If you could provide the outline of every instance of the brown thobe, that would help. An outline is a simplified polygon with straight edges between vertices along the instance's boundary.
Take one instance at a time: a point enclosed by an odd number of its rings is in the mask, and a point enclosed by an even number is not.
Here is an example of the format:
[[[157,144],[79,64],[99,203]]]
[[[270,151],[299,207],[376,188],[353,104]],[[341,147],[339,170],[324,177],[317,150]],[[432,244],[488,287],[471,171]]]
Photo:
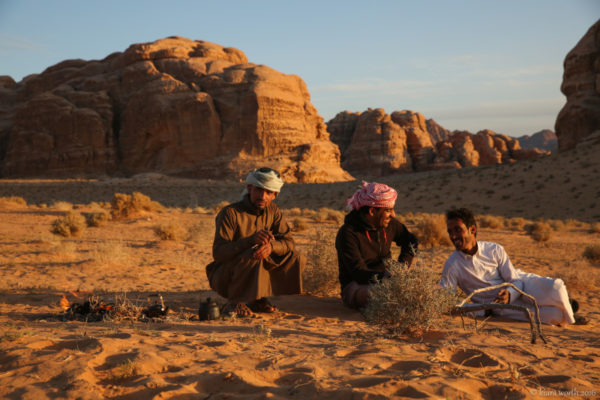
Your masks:
[[[232,301],[241,301],[246,302],[273,295],[298,294],[302,293],[302,271],[304,264],[304,258],[294,251],[294,243],[289,227],[277,205],[273,203],[261,210],[254,206],[246,195],[243,200],[223,208],[216,217],[216,228],[213,246],[213,262],[206,267],[210,287],[220,295]],[[275,239],[271,241],[272,253],[266,259],[258,259],[253,257],[254,250],[251,236],[262,228],[271,232]]]

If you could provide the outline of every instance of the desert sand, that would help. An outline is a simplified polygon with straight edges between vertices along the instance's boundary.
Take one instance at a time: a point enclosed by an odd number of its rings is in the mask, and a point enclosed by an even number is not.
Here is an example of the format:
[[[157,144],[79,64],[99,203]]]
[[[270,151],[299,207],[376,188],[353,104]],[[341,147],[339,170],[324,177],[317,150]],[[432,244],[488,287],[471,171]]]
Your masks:
[[[560,219],[566,221],[547,242],[537,243],[521,230],[480,228],[479,239],[503,243],[516,267],[565,280],[571,296],[581,302],[581,313],[592,321],[585,326],[542,326],[548,343],[530,344],[529,324],[495,318],[476,322],[470,318],[444,317],[445,325],[418,337],[394,336],[366,323],[361,313],[343,307],[334,281],[329,293],[273,297],[280,311],[274,314],[257,314],[250,318],[226,318],[215,321],[198,321],[198,303],[208,297],[224,302],[209,289],[203,267],[210,261],[215,214],[212,207],[223,200],[236,201],[244,183],[238,182],[198,181],[148,174],[134,177],[60,180],[1,180],[0,196],[22,196],[29,204],[4,203],[0,209],[0,398],[15,399],[237,399],[274,398],[328,399],[446,398],[520,399],[571,396],[594,398],[600,393],[599,266],[582,257],[585,247],[600,243],[600,233],[589,233],[590,223],[600,220],[597,148],[587,147],[540,160],[493,167],[403,175],[379,179],[399,189],[398,213],[442,212],[451,205],[470,205],[478,212],[509,217]],[[91,202],[109,201],[115,193],[139,191],[164,204],[166,209],[85,229],[80,236],[65,238],[51,233],[52,222],[72,208],[78,212],[91,212],[101,207]],[[93,323],[66,319],[59,304],[63,295],[73,304],[95,295],[108,302],[126,299],[141,306],[152,304],[160,292],[171,311],[165,318],[148,322],[117,319]],[[293,207],[340,209],[359,181],[335,184],[286,185],[277,202],[291,216]],[[332,243],[339,222],[304,218],[308,228],[295,234],[298,248],[314,262],[315,238],[320,235]],[[444,246],[421,250],[415,267],[440,269],[452,249]],[[153,227],[172,223],[187,233],[178,240],[160,240]],[[416,229],[410,217],[403,216],[410,230]]]

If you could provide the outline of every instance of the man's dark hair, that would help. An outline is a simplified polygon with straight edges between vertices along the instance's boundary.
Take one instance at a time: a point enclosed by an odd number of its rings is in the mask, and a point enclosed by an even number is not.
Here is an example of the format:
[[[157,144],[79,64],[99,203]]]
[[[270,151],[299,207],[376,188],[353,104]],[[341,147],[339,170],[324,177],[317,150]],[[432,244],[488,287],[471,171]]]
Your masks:
[[[477,226],[476,223],[475,217],[473,213],[470,209],[464,208],[453,208],[445,212],[447,221],[454,219],[461,219],[467,228],[468,227],[473,226]]]
[[[360,214],[364,215],[368,214],[369,209],[373,208],[374,207],[366,206],[362,206],[357,210]]]

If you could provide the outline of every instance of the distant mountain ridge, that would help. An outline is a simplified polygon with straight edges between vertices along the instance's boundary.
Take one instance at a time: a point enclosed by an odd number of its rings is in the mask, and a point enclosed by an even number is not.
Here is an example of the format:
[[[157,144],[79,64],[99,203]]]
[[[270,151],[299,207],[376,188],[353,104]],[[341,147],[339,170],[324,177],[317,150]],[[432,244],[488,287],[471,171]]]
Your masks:
[[[361,113],[345,111],[339,113],[326,124],[331,140],[340,147],[342,168],[354,175],[371,175],[380,176],[406,172],[430,170],[449,169],[507,163],[549,155],[549,151],[522,147],[517,139],[488,130],[483,130],[475,134],[465,131],[450,131],[444,128],[431,119],[427,120],[423,114],[407,110],[393,112],[388,115],[382,108],[367,110]]]
[[[531,135],[532,136],[526,135],[517,138],[522,148],[528,149],[537,148],[543,150],[554,152],[558,149],[558,140],[556,135],[554,131],[548,129],[544,129]]]

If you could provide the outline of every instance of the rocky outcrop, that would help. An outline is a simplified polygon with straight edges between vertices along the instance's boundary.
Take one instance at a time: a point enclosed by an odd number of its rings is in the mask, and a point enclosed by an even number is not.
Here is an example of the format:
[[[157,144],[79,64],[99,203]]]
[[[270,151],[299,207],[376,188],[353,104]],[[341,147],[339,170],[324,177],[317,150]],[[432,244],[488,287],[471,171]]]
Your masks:
[[[556,134],[551,130],[546,129],[535,133],[531,136],[527,135],[522,136],[517,138],[522,149],[537,149],[549,151],[553,152],[558,149],[558,143]]]
[[[370,109],[360,114],[345,112],[339,113],[329,124],[332,128],[331,138],[335,142],[339,140],[340,146],[345,148],[342,159],[342,167],[351,173],[366,175],[378,176],[410,171],[412,167],[412,162],[407,149],[406,132],[392,120],[390,116],[386,114],[383,109]]]
[[[263,65],[251,64],[240,50],[202,41],[172,37],[149,43],[131,45],[125,52],[112,54],[100,61],[68,60],[51,67],[38,75],[31,75],[17,83],[9,77],[0,77],[0,171],[2,176],[25,176],[99,174],[135,174],[150,171],[208,178],[240,178],[256,166],[266,165],[279,169],[287,182],[325,182],[347,180],[352,177],[340,167],[340,151],[330,140],[325,124],[311,103],[305,83],[297,76],[283,74]]]
[[[424,170],[431,164],[435,156],[434,149],[430,135],[427,130],[425,117],[421,114],[406,110],[402,111],[396,111],[391,114],[392,121],[402,128],[406,133],[406,143],[409,154],[413,161],[413,168],[416,170]]]
[[[426,122],[427,130],[430,135],[432,143],[437,143],[444,140],[448,140],[452,132],[440,126],[437,122],[432,119],[428,119]]]
[[[573,148],[587,136],[600,129],[600,19],[589,30],[565,58],[563,80],[560,91],[567,97],[567,102],[558,115],[555,125],[555,131],[558,138],[558,147],[559,151]]]
[[[342,153],[342,166],[351,173],[358,175],[381,175],[411,171],[472,167],[505,163],[534,158],[550,154],[549,152],[536,149],[521,149],[518,140],[489,130],[483,130],[475,134],[465,131],[457,131],[451,132],[443,128],[432,120],[426,120],[422,114],[406,110],[393,112],[390,116],[382,109],[370,109],[362,113],[340,112],[327,125],[332,141],[338,144]]]

